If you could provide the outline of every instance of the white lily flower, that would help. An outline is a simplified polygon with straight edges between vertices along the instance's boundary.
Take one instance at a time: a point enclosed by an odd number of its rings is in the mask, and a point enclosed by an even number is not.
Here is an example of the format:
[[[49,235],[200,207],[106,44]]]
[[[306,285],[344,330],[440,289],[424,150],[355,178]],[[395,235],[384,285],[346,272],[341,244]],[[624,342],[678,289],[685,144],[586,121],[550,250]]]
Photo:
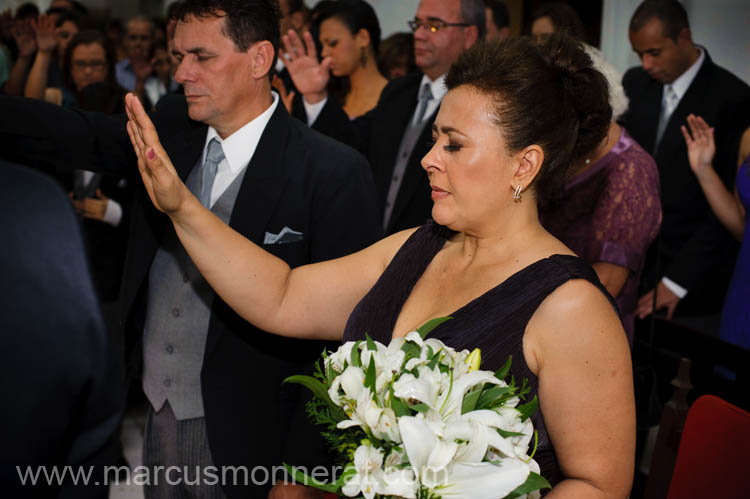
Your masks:
[[[355,452],[354,457],[354,466],[356,471],[346,482],[341,490],[342,493],[350,497],[354,497],[361,493],[367,499],[372,499],[375,494],[384,494],[385,485],[383,480],[384,474],[382,469],[383,455],[382,451],[369,445],[360,445]]]
[[[352,341],[348,341],[339,347],[336,352],[332,353],[328,358],[329,365],[336,371],[340,373],[344,370],[344,364],[350,363],[351,357],[351,351],[356,342]]]
[[[383,493],[385,495],[411,499],[415,498],[419,485],[413,472],[409,467],[404,469],[398,469],[390,471],[384,473],[383,480],[385,486]]]
[[[501,460],[499,465],[488,463],[469,463],[455,462],[454,458],[458,450],[458,445],[453,441],[440,440],[432,431],[423,418],[405,416],[398,419],[405,450],[415,474],[422,484],[444,497],[502,498],[524,482],[528,476],[530,469],[528,465],[517,459],[509,459]]]
[[[488,371],[474,371],[454,378],[453,384],[450,390],[443,392],[439,398],[437,404],[438,409],[445,420],[453,420],[458,419],[461,415],[461,409],[464,396],[468,390],[479,384],[487,383],[499,385],[504,384],[504,382],[495,377],[494,374]]]
[[[358,399],[362,391],[365,390],[364,385],[365,375],[361,368],[356,367],[349,365],[341,374],[334,379],[331,386],[328,391],[331,400],[337,405],[341,406],[343,402],[343,398],[339,392],[342,388],[347,399]]]
[[[529,474],[529,466],[517,459],[503,459],[499,464],[483,463],[455,463],[451,465],[447,484],[435,491],[443,498],[500,499],[507,495],[525,482]]]

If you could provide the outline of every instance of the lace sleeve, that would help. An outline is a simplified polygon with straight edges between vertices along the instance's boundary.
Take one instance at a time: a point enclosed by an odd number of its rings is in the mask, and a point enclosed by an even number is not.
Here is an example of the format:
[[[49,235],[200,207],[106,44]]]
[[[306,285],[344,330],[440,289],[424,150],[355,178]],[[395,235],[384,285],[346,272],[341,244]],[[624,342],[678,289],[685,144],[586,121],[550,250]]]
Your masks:
[[[634,272],[640,271],[648,247],[658,234],[662,217],[659,188],[659,177],[657,167],[652,157],[635,144],[616,157],[605,187],[595,206],[592,221],[594,240],[588,249],[587,262],[607,262],[621,265]]]

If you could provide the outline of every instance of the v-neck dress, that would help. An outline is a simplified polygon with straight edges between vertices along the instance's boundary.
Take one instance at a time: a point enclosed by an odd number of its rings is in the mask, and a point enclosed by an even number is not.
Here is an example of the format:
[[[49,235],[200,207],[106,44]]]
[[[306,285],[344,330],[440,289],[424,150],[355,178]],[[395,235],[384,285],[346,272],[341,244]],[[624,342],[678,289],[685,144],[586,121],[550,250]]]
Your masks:
[[[529,369],[524,359],[522,339],[528,322],[542,301],[559,286],[572,279],[586,279],[602,291],[616,309],[614,302],[601,284],[592,268],[580,258],[569,255],[553,255],[528,266],[451,314],[452,319],[441,324],[429,335],[458,350],[480,348],[482,353],[482,369],[496,371],[512,356],[511,373],[519,383],[524,379],[528,380],[532,396],[538,392],[538,379]],[[349,318],[343,336],[343,341],[364,340],[366,333],[375,340],[387,345],[391,340],[395,324],[403,305],[422,274],[453,232],[430,221],[415,232],[402,246],[376,283],[355,308]],[[561,479],[559,467],[543,421],[543,414],[539,410],[533,418],[534,428],[538,430],[539,444],[535,459],[540,465],[543,476],[554,484]]]

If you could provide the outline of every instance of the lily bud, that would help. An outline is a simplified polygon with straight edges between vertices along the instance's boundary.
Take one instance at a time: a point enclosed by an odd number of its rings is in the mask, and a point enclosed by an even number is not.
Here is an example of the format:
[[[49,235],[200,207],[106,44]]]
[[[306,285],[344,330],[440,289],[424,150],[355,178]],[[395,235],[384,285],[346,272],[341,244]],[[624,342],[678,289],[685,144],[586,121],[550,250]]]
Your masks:
[[[469,366],[469,372],[475,371],[479,369],[481,362],[481,352],[479,348],[475,348],[466,359],[466,362]]]

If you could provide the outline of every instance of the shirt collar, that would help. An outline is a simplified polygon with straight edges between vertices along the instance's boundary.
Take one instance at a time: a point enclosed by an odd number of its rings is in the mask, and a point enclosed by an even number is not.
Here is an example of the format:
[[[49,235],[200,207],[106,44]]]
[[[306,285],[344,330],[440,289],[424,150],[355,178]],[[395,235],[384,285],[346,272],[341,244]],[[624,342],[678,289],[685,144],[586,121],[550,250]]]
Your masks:
[[[278,104],[279,98],[277,93],[272,91],[273,102],[265,111],[226,138],[222,140],[218,133],[213,127],[209,127],[204,148],[202,162],[204,161],[208,145],[213,138],[217,139],[221,145],[227,162],[232,173],[236,173],[246,166],[250,162],[259,142],[261,136],[263,132]]]
[[[432,95],[435,102],[440,102],[447,92],[447,89],[445,85],[445,81],[446,75],[444,74],[440,76],[440,77],[433,81],[426,75],[423,75],[422,79],[418,88],[422,89],[425,83],[429,84]],[[419,99],[420,92],[418,92],[417,98]]]
[[[697,47],[700,53],[699,57],[687,70],[671,83],[672,89],[677,97],[678,101],[682,99],[695,78],[705,58],[705,50]]]

